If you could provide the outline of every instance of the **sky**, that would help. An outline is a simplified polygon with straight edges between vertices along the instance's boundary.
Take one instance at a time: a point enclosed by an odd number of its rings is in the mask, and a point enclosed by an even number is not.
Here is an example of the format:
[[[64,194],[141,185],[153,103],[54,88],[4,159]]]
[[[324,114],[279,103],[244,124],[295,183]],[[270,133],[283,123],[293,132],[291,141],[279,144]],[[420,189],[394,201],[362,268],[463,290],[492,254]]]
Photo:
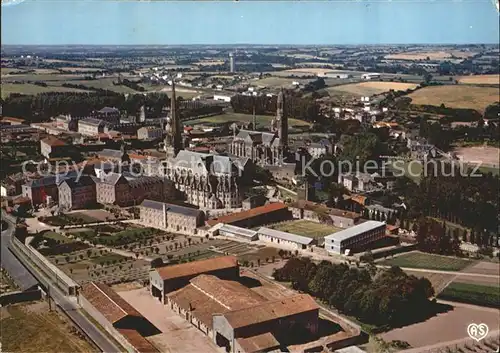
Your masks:
[[[9,6],[2,5],[1,22],[1,34],[2,44],[68,45],[72,44],[107,45],[249,44],[404,44],[408,43],[435,44],[499,43],[499,16],[491,0],[390,0],[374,2],[377,0],[275,1],[168,1],[149,2],[145,1],[77,0],[25,0]]]

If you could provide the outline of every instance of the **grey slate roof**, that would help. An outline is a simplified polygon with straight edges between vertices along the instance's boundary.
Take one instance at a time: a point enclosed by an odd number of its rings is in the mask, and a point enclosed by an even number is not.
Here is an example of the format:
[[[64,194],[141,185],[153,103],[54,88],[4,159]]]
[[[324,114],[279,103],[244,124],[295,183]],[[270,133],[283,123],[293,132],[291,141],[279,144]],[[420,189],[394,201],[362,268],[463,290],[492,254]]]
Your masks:
[[[149,208],[157,210],[163,210],[164,204],[167,212],[170,212],[193,217],[198,217],[202,211],[201,210],[182,206],[146,199],[141,203],[141,207]]]
[[[94,126],[104,125],[104,121],[99,119],[91,118],[87,118],[85,119],[79,120],[78,124],[84,124]]]
[[[91,178],[97,183],[102,183],[114,185],[115,184],[119,181],[122,176],[121,174],[112,172],[113,173],[103,173],[100,177],[96,177],[92,176]]]
[[[69,178],[65,180],[64,180],[60,183],[67,183],[70,188],[72,189],[86,186],[95,185],[95,183],[94,179],[90,176],[86,175],[82,175],[79,179],[78,181],[74,178]]]
[[[262,227],[258,230],[259,236],[260,234],[264,235],[293,242],[304,245],[308,245],[312,243],[314,239],[312,238],[302,236],[290,233],[280,231],[272,229],[266,227]]]
[[[343,230],[336,233],[331,234],[325,237],[325,240],[343,241],[358,235],[358,234],[366,232],[377,228],[385,225],[385,222],[382,222],[370,220],[354,226]]]
[[[223,224],[219,229],[219,231],[224,231],[229,233],[233,233],[243,237],[250,238],[250,239],[256,236],[258,233],[255,231],[248,229],[227,224]]]
[[[113,113],[117,113],[120,111],[116,108],[112,107],[105,107],[103,108],[97,112],[99,113],[106,114]]]

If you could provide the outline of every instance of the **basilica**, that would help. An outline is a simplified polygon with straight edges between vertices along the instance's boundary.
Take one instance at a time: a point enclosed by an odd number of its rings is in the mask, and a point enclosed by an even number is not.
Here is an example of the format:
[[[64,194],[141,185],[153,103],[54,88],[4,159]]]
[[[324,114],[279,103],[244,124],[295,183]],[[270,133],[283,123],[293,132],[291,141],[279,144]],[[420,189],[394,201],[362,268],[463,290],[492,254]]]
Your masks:
[[[241,130],[237,133],[233,129],[233,139],[228,146],[229,153],[237,157],[248,158],[252,160],[255,164],[263,166],[278,166],[283,164],[288,151],[288,116],[285,103],[285,95],[282,88],[277,98],[277,110],[275,119],[272,120],[270,128],[271,132],[266,132],[245,130]]]
[[[166,125],[166,137],[164,143],[166,155],[165,176],[173,182],[175,187],[184,197],[187,203],[197,206],[201,209],[229,209],[241,207],[243,194],[241,188],[245,175],[251,175],[251,162],[249,158],[240,158],[236,156],[226,156],[215,154],[208,154],[184,150],[182,138],[181,126],[175,99],[175,85],[173,81],[172,86],[171,113]]]

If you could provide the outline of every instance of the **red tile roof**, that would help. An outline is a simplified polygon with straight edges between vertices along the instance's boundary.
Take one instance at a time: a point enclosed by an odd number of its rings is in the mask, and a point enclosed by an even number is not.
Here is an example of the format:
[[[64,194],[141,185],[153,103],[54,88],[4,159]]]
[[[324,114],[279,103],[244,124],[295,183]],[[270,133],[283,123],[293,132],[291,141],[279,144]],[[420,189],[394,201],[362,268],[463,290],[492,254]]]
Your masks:
[[[236,339],[240,347],[247,353],[261,352],[265,352],[270,350],[280,348],[280,343],[278,342],[273,334],[268,332],[263,334],[258,335],[244,338],[240,338]]]
[[[213,219],[208,220],[207,222],[209,226],[212,226],[219,223],[231,224],[239,221],[253,218],[258,216],[264,214],[276,211],[283,209],[287,209],[286,205],[282,203],[276,202],[277,203],[272,203],[244,211],[223,216]]]
[[[108,286],[106,284],[91,282],[82,288],[82,294],[108,321],[114,324],[127,316],[143,317],[139,312]]]
[[[238,266],[237,258],[234,256],[226,256],[222,257],[218,257],[209,259],[174,265],[171,265],[155,268],[161,278],[165,280],[176,278],[180,278],[197,275],[214,271]]]
[[[135,348],[138,353],[155,353],[160,351],[155,347],[145,338],[137,331],[133,329],[118,329],[119,333],[126,338],[129,343]]]
[[[228,312],[223,315],[229,323],[234,329],[274,320],[298,314],[315,310],[319,310],[319,307],[312,297],[307,294],[299,294],[297,295],[264,303],[260,305],[238,310]]]
[[[65,146],[66,144],[65,142],[53,136],[47,136],[46,138],[42,139],[42,142],[52,147],[61,146]]]

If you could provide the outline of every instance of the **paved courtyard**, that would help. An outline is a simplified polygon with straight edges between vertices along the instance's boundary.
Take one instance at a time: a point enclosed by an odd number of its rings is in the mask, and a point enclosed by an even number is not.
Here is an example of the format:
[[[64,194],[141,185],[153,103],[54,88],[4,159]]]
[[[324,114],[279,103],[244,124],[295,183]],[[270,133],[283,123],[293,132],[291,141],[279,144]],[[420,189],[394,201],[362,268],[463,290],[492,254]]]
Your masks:
[[[206,336],[173,311],[162,304],[148,293],[148,288],[143,288],[117,292],[121,296],[157,327],[163,333],[146,338],[150,341],[162,352],[177,353],[222,353],[225,351],[218,347]]]

